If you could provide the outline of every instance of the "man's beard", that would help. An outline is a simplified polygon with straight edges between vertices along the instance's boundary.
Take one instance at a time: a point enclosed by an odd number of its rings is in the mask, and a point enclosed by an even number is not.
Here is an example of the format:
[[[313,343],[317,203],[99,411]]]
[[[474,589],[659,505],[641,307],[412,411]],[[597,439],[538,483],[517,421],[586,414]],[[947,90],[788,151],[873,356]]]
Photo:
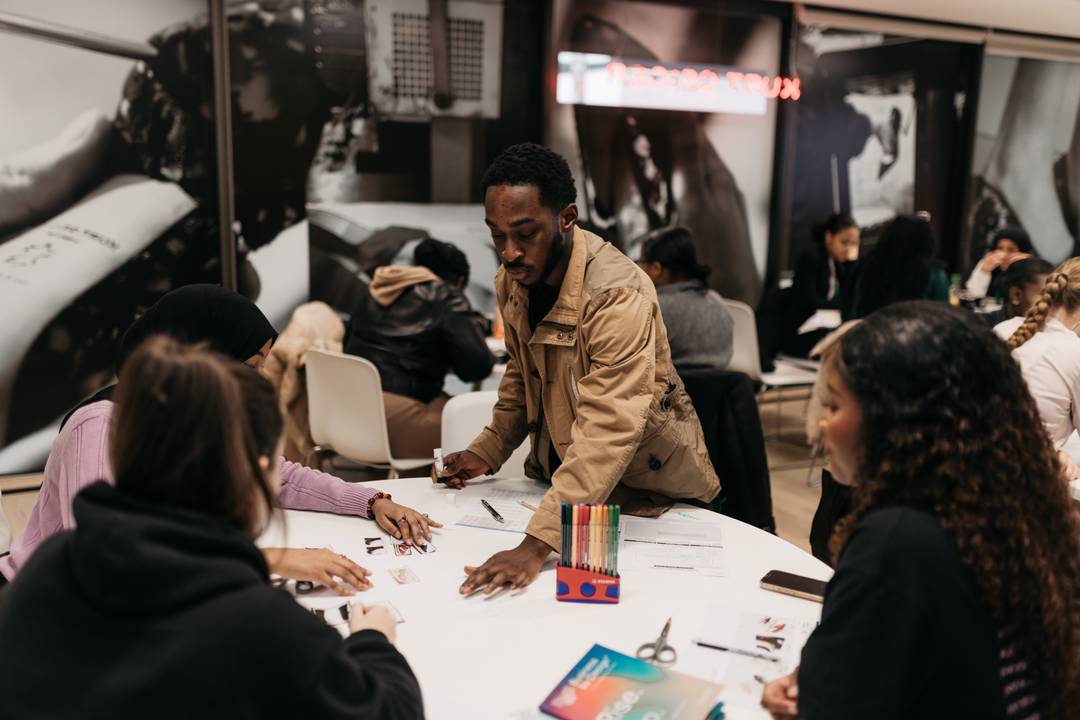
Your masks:
[[[564,256],[565,250],[564,246],[565,242],[564,238],[561,233],[556,233],[556,243],[551,249],[547,260],[542,271],[538,282],[544,284]]]
[[[561,233],[557,233],[555,237],[547,259],[536,282],[531,284],[519,283],[528,287],[545,284],[548,279],[565,254],[565,239]],[[518,263],[511,263],[503,262],[502,265],[506,271],[523,270],[528,267]]]

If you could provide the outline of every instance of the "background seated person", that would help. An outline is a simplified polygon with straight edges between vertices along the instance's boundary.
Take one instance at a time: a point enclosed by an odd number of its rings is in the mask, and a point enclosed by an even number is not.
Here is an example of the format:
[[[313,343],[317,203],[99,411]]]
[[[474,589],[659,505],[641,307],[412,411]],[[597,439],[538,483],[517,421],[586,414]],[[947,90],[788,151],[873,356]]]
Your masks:
[[[10,555],[0,558],[0,574],[11,580],[40,544],[54,533],[74,527],[72,499],[82,488],[99,481],[113,482],[113,474],[106,448],[118,385],[110,385],[84,401],[65,418],[46,463],[42,485],[23,533],[14,540]],[[273,327],[254,303],[235,292],[213,285],[188,285],[167,293],[132,324],[121,340],[114,365],[120,375],[137,347],[152,334],[164,334],[191,343],[205,342],[217,352],[257,371],[261,368],[277,336]],[[430,539],[428,524],[438,525],[414,510],[394,503],[386,494],[280,458],[279,504],[285,508],[357,515],[375,520],[385,531],[408,542],[423,535]],[[273,571],[286,577],[316,581],[345,594],[347,590],[332,579],[336,576],[362,590],[369,586],[366,570],[325,549],[291,549],[267,555]]]
[[[856,285],[856,300],[849,321],[829,334],[811,351],[811,355],[823,354],[858,320],[882,308],[898,302],[930,298],[939,301],[948,300],[948,282],[943,271],[933,260],[934,239],[928,222],[917,216],[899,216],[886,226],[878,243],[862,262]],[[810,541],[813,554],[822,561],[831,564],[834,558],[828,547],[836,523],[849,511],[851,504],[851,488],[835,481],[830,470],[831,464],[826,456],[826,467],[822,469],[821,494],[811,525]],[[811,446],[817,445],[820,436],[819,421],[824,374],[820,369],[807,410],[807,439]]]
[[[442,410],[449,398],[443,391],[445,377],[450,370],[467,383],[482,380],[490,374],[495,361],[486,344],[487,321],[472,309],[462,290],[468,283],[470,268],[464,253],[452,244],[428,238],[421,242],[414,251],[414,266],[387,265],[377,268],[371,283],[354,310],[345,352],[370,360],[379,369],[391,450],[399,458],[428,458],[440,444]]]
[[[1070,437],[1080,426],[1080,338],[1077,333],[1080,328],[1080,258],[1069,258],[1048,276],[1042,293],[1024,317],[1015,317],[994,327],[994,331],[1008,342],[1020,367],[1029,390],[1034,398],[1043,424],[1056,448],[1071,480],[1080,479],[1080,472],[1063,449]]]
[[[965,286],[972,299],[978,299],[1001,292],[996,284],[1000,279],[1002,274],[1014,262],[1033,255],[1034,250],[1028,233],[1020,227],[1008,226],[996,232],[992,238],[989,249],[974,267]]]
[[[917,299],[928,299],[947,302],[949,298],[949,283],[941,264],[935,260],[936,242],[929,221],[917,215],[896,217],[886,225],[877,243],[861,263],[856,283],[855,296],[849,315],[844,316],[844,320],[862,318],[877,310],[895,302]]]
[[[1012,318],[1024,316],[1041,295],[1047,278],[1054,270],[1054,266],[1040,258],[1032,256],[1016,260],[1002,273],[996,284],[1002,295],[1003,304],[1001,309],[982,315],[984,321],[993,326]]]
[[[404,657],[392,646],[396,624],[386,609],[353,605],[346,639],[269,583],[267,562],[252,541],[267,528],[278,493],[282,422],[272,387],[252,370],[224,358],[159,335],[142,344],[122,371],[108,449],[116,484],[93,483],[73,499],[77,529],[56,534],[44,544],[0,597],[0,716],[5,718],[114,717],[190,717],[231,719],[241,717],[422,718],[420,688]]]
[[[693,369],[726,369],[733,353],[733,319],[716,291],[708,288],[705,283],[710,273],[710,267],[698,263],[692,238],[687,228],[673,227],[654,231],[644,240],[639,264],[653,282],[668,336],[673,364],[678,371]]]
[[[826,409],[820,421],[835,478],[854,489],[854,506],[831,540],[838,567],[826,590],[821,621],[804,647],[798,671],[765,687],[762,702],[775,718],[849,720],[874,718],[1021,719],[1074,717],[1080,694],[1080,512],[1070,498],[1054,449],[1039,424],[1038,411],[1008,350],[972,313],[940,304],[913,301],[882,309],[843,335],[824,363],[827,376]]]
[[[792,356],[806,357],[810,349],[830,331],[823,328],[800,335],[797,329],[820,309],[838,309],[844,317],[850,315],[860,248],[860,230],[854,219],[845,214],[834,214],[813,229],[812,245],[801,254],[796,262],[792,287],[788,292],[784,307],[781,349]]]

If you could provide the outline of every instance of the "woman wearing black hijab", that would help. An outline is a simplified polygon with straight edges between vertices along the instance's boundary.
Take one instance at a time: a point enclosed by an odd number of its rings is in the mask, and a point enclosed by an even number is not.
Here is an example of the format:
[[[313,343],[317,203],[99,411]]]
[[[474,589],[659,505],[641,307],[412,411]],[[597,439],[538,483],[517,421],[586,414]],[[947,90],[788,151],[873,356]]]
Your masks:
[[[1000,281],[1005,271],[1015,262],[1034,255],[1034,249],[1028,233],[1020,227],[1006,226],[994,234],[986,252],[973,269],[965,286],[973,299],[979,299],[988,295],[1000,293]]]
[[[65,418],[46,465],[42,486],[24,532],[12,542],[11,554],[0,559],[0,574],[10,581],[41,541],[56,532],[75,526],[70,502],[80,489],[99,480],[114,481],[107,459],[108,436],[113,406],[114,384],[82,402]],[[256,305],[237,293],[212,285],[191,285],[169,292],[135,321],[122,338],[116,361],[117,374],[142,341],[154,334],[166,334],[187,343],[205,342],[214,350],[259,369],[278,334]],[[429,526],[442,526],[410,508],[394,503],[389,495],[280,458],[279,504],[285,508],[357,515],[375,520],[388,533],[407,542],[431,537]],[[272,571],[286,577],[315,581],[345,594],[347,590],[337,579],[361,589],[370,588],[369,572],[345,557],[327,550],[265,550]]]
[[[167,294],[135,320],[122,337],[114,365],[114,371],[118,378],[124,362],[146,338],[156,333],[166,334],[178,340],[189,343],[205,342],[214,350],[226,356],[239,360],[256,369],[260,369],[277,337],[277,333],[260,309],[248,299],[239,294],[216,285],[194,284],[181,287]],[[102,400],[112,400],[116,387],[113,383],[81,402],[66,415],[61,424],[61,430],[74,413],[81,408]]]

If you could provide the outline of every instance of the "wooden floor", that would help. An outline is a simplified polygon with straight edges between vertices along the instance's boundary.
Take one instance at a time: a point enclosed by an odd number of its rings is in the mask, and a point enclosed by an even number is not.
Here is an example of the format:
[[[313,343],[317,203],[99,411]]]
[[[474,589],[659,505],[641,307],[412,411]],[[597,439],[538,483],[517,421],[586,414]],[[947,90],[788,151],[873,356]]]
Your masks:
[[[761,406],[762,421],[765,429],[772,487],[772,495],[778,535],[809,552],[809,527],[820,494],[817,485],[807,487],[807,476],[810,454],[805,442],[804,429],[804,415],[806,404],[806,392],[785,394],[783,402],[764,402]],[[40,485],[40,475],[0,479],[0,490],[4,509],[15,533],[21,532],[37,497],[36,487]],[[820,472],[816,470],[815,481]]]
[[[809,552],[809,534],[811,521],[819,499],[820,462],[816,464],[812,477],[812,485],[807,485],[810,465],[810,450],[805,441],[805,416],[808,393],[786,394],[783,402],[765,402],[759,405],[766,438],[766,448],[769,460],[773,506],[778,536]]]

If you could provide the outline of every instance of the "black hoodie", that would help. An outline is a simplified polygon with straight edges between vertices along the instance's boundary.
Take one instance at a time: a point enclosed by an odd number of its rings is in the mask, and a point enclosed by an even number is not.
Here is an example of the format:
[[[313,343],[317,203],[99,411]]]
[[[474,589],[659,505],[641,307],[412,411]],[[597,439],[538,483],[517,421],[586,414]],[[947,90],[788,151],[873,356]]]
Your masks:
[[[286,592],[269,587],[267,566],[261,553],[244,534],[214,519],[133,499],[103,482],[87,488],[73,500],[77,530],[57,534],[41,545],[15,581],[0,593],[0,718],[260,718],[419,718],[423,716],[419,686],[403,656],[378,631],[366,630],[345,638],[299,606]]]

